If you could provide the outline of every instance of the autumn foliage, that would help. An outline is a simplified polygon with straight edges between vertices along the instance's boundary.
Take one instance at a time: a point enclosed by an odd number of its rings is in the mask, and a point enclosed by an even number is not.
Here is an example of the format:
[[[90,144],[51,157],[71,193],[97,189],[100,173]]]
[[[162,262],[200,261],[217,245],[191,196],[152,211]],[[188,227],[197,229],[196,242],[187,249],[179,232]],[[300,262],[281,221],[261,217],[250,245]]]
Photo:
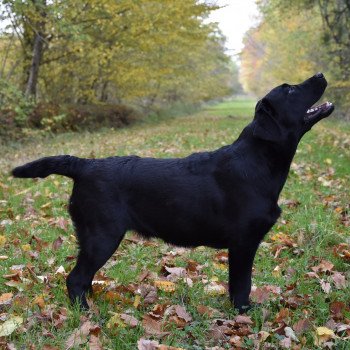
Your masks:
[[[261,19],[256,26],[250,29],[246,34],[244,40],[245,45],[241,55],[242,64],[241,68],[241,79],[245,89],[259,96],[263,96],[271,87],[284,82],[295,84],[320,71],[325,74],[329,83],[327,94],[336,106],[336,113],[346,119],[350,118],[350,96],[349,92],[350,70],[350,52],[349,48],[350,18],[350,9],[348,1],[343,0],[335,1],[323,0],[319,1],[309,0],[291,1],[285,0],[270,0],[268,1],[259,1],[258,5],[261,13]]]
[[[1,15],[5,24],[0,31],[0,101],[3,107],[13,110],[15,124],[21,118],[25,120],[29,113],[17,109],[19,99],[33,100],[39,103],[76,105],[128,104],[147,112],[171,106],[176,103],[193,104],[226,96],[232,92],[233,79],[230,75],[232,64],[225,53],[224,38],[216,24],[205,21],[216,6],[193,0],[167,1],[110,1],[80,1],[69,2],[40,0],[26,1],[1,1]],[[55,117],[65,118],[61,109]],[[67,113],[67,120],[72,116]]]

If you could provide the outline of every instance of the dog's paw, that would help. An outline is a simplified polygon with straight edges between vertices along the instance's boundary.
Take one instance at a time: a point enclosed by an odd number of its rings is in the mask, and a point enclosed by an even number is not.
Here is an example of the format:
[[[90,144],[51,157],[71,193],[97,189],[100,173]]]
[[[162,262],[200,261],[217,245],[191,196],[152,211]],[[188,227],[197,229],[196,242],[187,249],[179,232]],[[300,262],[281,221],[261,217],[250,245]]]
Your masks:
[[[251,310],[257,308],[258,305],[254,303],[250,303],[246,305],[235,306],[235,309],[237,309],[239,314],[243,314],[246,313]]]

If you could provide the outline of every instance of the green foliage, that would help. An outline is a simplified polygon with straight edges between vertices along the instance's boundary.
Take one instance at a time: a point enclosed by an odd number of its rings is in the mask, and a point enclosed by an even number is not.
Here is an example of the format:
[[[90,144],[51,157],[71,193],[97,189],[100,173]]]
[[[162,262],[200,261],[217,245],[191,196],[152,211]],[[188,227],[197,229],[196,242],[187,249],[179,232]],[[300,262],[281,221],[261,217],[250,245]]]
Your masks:
[[[6,80],[0,79],[0,107],[1,105],[0,113],[1,119],[9,118],[14,122],[16,126],[27,126],[28,116],[31,112],[33,110],[34,104],[33,102],[25,97],[22,92]]]

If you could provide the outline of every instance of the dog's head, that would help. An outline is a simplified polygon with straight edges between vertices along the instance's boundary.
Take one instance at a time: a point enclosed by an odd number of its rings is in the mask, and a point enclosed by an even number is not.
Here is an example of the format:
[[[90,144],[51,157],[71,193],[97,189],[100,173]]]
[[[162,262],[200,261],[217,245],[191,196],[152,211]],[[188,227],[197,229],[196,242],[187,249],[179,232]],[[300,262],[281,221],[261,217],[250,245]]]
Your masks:
[[[322,97],[327,85],[327,81],[322,73],[317,74],[298,85],[283,84],[273,89],[261,100],[256,105],[253,127],[253,133],[255,137],[272,142],[279,143],[285,142],[292,137],[298,140],[319,121],[324,118],[329,116],[334,110],[334,104],[327,102],[316,106],[312,106]]]

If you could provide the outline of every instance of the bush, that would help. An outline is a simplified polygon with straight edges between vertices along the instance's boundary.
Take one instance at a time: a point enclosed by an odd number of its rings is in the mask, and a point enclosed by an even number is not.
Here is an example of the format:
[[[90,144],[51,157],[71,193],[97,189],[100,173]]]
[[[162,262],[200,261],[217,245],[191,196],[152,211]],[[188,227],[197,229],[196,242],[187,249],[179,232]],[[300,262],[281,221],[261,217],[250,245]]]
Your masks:
[[[34,107],[34,103],[30,100],[26,99],[22,92],[12,85],[8,83],[9,82],[0,78],[0,139],[1,141],[9,139],[18,139],[23,136],[22,129],[26,127],[28,123],[28,116],[32,111]]]
[[[40,103],[30,109],[20,109],[13,105],[7,105],[0,107],[0,142],[6,142],[9,140],[17,140],[33,134],[34,129],[56,133],[58,132],[88,130],[95,130],[104,127],[115,128],[119,128],[130,124],[141,118],[140,114],[135,110],[125,105],[99,105],[95,104],[85,105],[65,105],[61,106],[53,103]]]
[[[4,120],[11,121],[15,126],[22,127],[27,126],[28,116],[32,111],[34,107],[33,101],[29,100],[24,96],[22,92],[12,85],[5,80],[0,79],[0,105],[1,107],[0,116],[2,122]]]
[[[68,105],[60,106],[56,104],[41,103],[36,106],[29,117],[29,124],[33,127],[43,129],[54,132],[69,131],[76,131],[90,129],[97,129],[103,127],[110,127],[119,128],[130,124],[139,119],[140,119],[140,114],[128,106],[122,105],[101,105],[97,104],[81,105]]]

